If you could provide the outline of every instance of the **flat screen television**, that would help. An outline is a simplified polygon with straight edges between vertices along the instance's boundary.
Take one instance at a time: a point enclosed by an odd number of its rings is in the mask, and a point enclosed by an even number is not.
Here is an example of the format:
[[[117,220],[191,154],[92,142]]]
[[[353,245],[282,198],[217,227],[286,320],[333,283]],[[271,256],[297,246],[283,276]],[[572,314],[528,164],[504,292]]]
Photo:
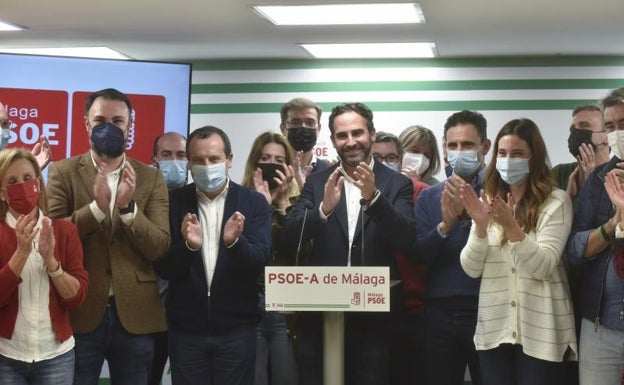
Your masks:
[[[191,74],[191,65],[186,63],[174,63],[76,58],[9,54],[0,54],[0,100],[8,110],[9,118],[13,123],[9,146],[31,148],[37,142],[40,135],[47,135],[52,149],[53,161],[80,154],[89,150],[89,141],[84,118],[84,102],[87,96],[95,91],[106,88],[115,88],[128,95],[132,103],[134,123],[130,130],[127,145],[128,156],[151,164],[153,140],[165,131],[175,131],[187,137],[189,128]]]

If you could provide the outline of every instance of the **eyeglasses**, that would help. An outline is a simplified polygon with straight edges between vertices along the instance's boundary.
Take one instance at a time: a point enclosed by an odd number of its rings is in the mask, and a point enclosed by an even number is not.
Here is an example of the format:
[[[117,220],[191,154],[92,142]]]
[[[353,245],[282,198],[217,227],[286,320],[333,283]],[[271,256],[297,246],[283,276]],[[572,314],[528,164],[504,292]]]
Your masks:
[[[319,123],[316,120],[312,119],[307,119],[303,120],[297,119],[293,119],[285,122],[287,126],[295,128],[295,127],[316,128],[317,128]]]
[[[385,156],[381,156],[380,154],[373,153],[373,156],[377,159],[382,162],[393,163],[397,163],[399,160],[399,156],[395,154],[389,154]]]
[[[0,127],[3,129],[11,129],[11,128],[13,124],[9,119],[2,119],[4,120],[0,120]]]

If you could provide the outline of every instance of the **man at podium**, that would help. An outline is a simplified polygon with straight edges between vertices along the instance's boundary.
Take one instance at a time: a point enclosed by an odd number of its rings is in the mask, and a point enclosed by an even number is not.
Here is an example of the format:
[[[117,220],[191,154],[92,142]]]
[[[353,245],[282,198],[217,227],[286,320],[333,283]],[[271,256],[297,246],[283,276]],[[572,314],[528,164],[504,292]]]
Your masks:
[[[407,177],[388,168],[373,159],[370,148],[375,138],[372,111],[362,103],[351,103],[335,106],[329,118],[329,125],[332,142],[340,158],[340,162],[326,169],[310,175],[307,179],[297,203],[285,220],[282,233],[282,240],[295,251],[301,243],[313,240],[313,249],[308,264],[318,266],[390,266],[390,278],[398,278],[395,262],[396,245],[402,244],[415,234],[412,201],[413,190],[412,183]],[[391,316],[387,313],[345,313],[345,384],[371,385],[387,384],[388,364],[388,337],[391,326]],[[299,369],[299,384],[321,384],[323,380],[323,348],[322,313],[306,312],[298,315],[297,328],[297,354]]]

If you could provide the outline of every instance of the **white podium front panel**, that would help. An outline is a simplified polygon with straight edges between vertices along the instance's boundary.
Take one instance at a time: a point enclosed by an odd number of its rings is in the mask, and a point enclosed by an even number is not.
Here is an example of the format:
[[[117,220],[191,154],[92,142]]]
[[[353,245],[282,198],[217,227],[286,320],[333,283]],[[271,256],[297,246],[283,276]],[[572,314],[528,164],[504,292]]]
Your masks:
[[[389,290],[390,286],[389,267],[356,267],[334,266],[319,267],[307,266],[267,266],[265,269],[266,311],[333,311],[388,312],[390,308]]]

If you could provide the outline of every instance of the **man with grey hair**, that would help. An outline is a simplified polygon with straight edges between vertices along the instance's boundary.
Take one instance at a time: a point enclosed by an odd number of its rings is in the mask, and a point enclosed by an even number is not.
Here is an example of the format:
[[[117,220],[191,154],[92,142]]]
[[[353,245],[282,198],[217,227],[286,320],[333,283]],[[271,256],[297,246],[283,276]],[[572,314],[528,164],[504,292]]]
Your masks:
[[[308,175],[314,172],[322,170],[327,168],[327,164],[313,155],[313,148],[317,141],[321,128],[320,120],[322,111],[321,106],[306,98],[299,97],[291,100],[283,105],[280,111],[281,120],[280,129],[282,134],[287,137],[290,144],[296,152],[295,163],[295,178],[300,188],[302,188]]]
[[[607,138],[613,156],[609,162],[595,167],[582,187],[576,201],[574,220],[571,233],[568,241],[567,254],[570,264],[582,266],[582,282],[580,296],[581,329],[580,333],[579,372],[581,384],[619,384],[624,370],[624,347],[621,342],[624,338],[624,252],[624,221],[624,213],[614,205],[614,199],[621,198],[606,186],[618,186],[621,192],[624,176],[624,96],[624,87],[610,92],[601,102],[601,106]]]
[[[51,149],[47,138],[43,135],[39,137],[39,142],[35,145],[31,151],[37,160],[40,168],[42,170],[51,162]],[[9,118],[9,114],[4,104],[0,102],[0,126],[1,130],[0,137],[0,150],[4,149],[9,144],[10,134],[14,124]]]

